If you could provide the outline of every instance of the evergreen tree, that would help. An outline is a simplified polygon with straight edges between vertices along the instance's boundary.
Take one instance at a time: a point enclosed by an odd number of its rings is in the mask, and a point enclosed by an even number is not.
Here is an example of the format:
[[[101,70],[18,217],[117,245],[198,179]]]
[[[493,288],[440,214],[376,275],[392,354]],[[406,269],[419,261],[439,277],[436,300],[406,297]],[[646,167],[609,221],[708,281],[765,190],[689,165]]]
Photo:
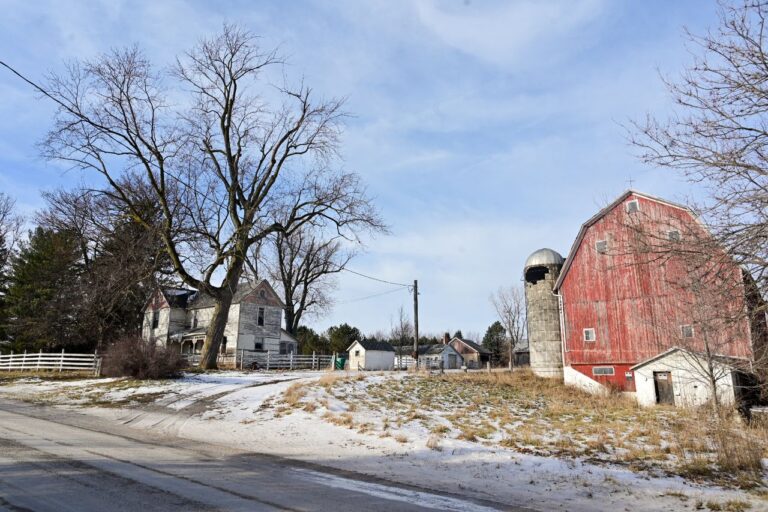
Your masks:
[[[492,360],[497,363],[502,359],[505,343],[505,328],[498,320],[489,326],[483,338],[482,343],[483,346],[492,352]]]
[[[78,276],[81,270],[76,239],[71,233],[38,228],[30,234],[30,240],[22,246],[18,255],[12,259],[10,280],[5,300],[8,319],[8,330],[14,351],[43,349],[49,351],[63,347],[77,346],[79,342],[77,333]]]
[[[453,338],[456,338],[463,339],[463,335],[461,330],[458,330],[454,333]]]
[[[333,326],[328,329],[328,336],[330,343],[330,352],[345,352],[355,340],[361,340],[362,338],[361,332],[356,328],[345,323],[338,326]]]
[[[304,326],[298,326],[295,336],[299,341],[300,352],[306,355],[310,355],[314,352],[318,354],[328,354],[332,351],[329,351],[330,343],[328,338],[319,334],[311,328]]]

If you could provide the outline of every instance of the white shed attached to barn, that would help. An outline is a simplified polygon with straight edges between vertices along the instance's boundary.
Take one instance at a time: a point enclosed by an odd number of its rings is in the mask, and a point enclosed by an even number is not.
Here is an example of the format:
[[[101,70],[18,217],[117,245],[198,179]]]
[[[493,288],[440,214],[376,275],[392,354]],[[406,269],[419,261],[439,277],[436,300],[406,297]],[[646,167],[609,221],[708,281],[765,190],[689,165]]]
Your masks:
[[[387,342],[379,341],[362,340],[353,342],[348,349],[349,357],[349,364],[348,368],[351,370],[390,370],[394,369],[395,352],[394,348]]]
[[[639,404],[645,406],[657,404],[668,404],[678,406],[700,406],[712,400],[712,388],[707,358],[702,354],[678,347],[674,347],[632,367],[636,388],[636,397]],[[748,367],[748,360],[723,356],[712,356],[713,369],[711,373],[714,378],[718,400],[721,405],[735,404],[743,391],[741,382],[745,382],[746,375],[743,370]]]

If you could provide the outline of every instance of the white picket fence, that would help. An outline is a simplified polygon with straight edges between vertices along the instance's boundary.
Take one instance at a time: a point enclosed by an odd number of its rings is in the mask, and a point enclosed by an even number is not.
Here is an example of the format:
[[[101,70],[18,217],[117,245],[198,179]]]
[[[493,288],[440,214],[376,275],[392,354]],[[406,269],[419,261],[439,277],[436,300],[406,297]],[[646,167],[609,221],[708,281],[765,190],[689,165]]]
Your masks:
[[[232,354],[220,354],[217,359],[218,367],[229,367],[239,369],[282,370],[291,370],[302,369],[319,370],[328,368],[332,365],[333,355],[317,355],[277,354],[269,352],[253,351],[240,349]],[[184,356],[190,365],[200,364],[200,354],[189,354]]]
[[[44,353],[41,351],[37,353],[24,353],[4,355],[0,355],[0,371],[38,371],[43,370],[92,372],[96,375],[99,374],[101,366],[101,358],[97,354],[67,353],[63,350],[59,353]]]

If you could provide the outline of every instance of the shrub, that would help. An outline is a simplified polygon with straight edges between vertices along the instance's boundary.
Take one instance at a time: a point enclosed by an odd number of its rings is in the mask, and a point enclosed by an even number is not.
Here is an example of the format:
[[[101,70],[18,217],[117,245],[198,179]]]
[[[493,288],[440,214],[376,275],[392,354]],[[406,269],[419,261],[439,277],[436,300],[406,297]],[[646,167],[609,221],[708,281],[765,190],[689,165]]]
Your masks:
[[[153,342],[149,342],[137,337],[125,337],[111,344],[105,353],[102,365],[102,374],[109,377],[132,377],[138,379],[155,379],[176,378],[180,376],[186,362],[178,351],[169,349]]]

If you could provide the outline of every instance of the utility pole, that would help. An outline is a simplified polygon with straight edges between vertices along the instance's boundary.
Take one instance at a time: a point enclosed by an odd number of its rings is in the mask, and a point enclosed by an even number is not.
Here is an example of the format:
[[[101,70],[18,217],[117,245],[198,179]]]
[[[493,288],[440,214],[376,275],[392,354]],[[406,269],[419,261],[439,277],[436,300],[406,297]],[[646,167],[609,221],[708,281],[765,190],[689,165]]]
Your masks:
[[[416,362],[418,358],[418,343],[419,339],[418,314],[418,281],[414,279],[413,290],[414,312],[414,344],[413,348],[414,354],[414,361]]]

